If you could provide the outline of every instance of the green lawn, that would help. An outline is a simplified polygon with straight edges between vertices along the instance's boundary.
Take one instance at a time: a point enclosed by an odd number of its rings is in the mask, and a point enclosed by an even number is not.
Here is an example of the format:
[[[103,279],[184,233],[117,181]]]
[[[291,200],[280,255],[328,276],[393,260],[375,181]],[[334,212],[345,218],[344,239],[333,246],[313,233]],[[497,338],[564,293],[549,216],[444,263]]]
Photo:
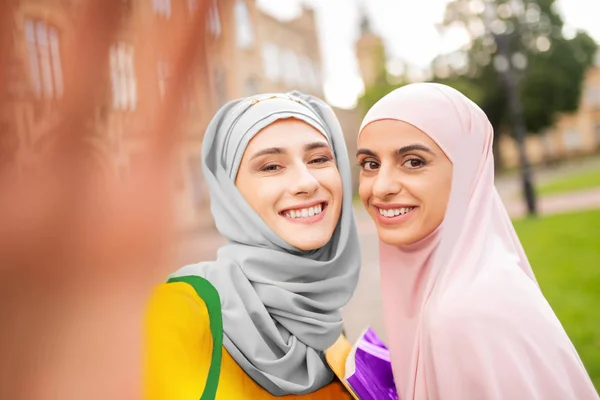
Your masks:
[[[559,179],[540,186],[538,192],[541,196],[545,195],[569,192],[594,188],[600,188],[600,169],[596,170],[586,171]]]
[[[526,219],[513,222],[533,267],[543,292],[559,318],[577,349],[598,390],[600,390],[600,208],[598,210],[551,216],[538,219]],[[597,176],[600,180],[600,171]]]

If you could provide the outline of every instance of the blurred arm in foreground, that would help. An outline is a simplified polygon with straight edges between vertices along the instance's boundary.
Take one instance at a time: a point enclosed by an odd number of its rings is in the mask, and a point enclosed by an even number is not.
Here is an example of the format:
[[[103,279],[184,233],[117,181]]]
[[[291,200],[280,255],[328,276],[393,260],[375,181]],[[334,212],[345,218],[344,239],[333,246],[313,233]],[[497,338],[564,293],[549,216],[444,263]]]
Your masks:
[[[147,161],[125,180],[96,166],[93,153],[90,124],[97,112],[99,99],[106,97],[103,83],[104,66],[109,65],[109,48],[116,31],[122,28],[123,20],[119,14],[124,6],[120,0],[82,1],[77,4],[71,35],[61,43],[64,89],[61,101],[48,114],[49,122],[35,134],[44,138],[40,146],[23,155],[23,138],[19,136],[17,117],[12,118],[17,103],[23,100],[14,95],[15,20],[22,2],[15,0],[3,0],[0,4],[0,319],[0,399],[129,399],[141,398],[141,333],[143,309],[151,286],[163,276],[155,276],[160,267],[169,263],[174,231],[172,213],[173,156],[179,140],[177,125],[182,93],[193,66],[204,61],[204,40],[205,1],[200,0],[190,28],[181,31],[169,50],[174,61],[171,88],[165,99],[147,114],[151,132],[140,132],[147,140]],[[27,164],[20,161],[27,155],[33,162]]]

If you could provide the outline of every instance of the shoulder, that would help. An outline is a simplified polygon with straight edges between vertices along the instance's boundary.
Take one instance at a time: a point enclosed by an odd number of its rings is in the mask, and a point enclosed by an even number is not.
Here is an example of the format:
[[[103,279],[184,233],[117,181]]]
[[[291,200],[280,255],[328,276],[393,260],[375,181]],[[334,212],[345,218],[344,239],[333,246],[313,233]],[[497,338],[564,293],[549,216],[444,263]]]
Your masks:
[[[513,329],[519,317],[518,313],[515,313],[510,303],[497,298],[491,299],[465,292],[461,298],[448,299],[441,303],[427,309],[425,321],[427,329],[431,336],[452,339],[452,342],[461,341],[467,341],[474,336],[478,336],[482,334],[489,338],[499,335]]]
[[[186,277],[173,279],[168,282],[157,285],[151,293],[146,310],[146,324],[150,330],[163,330],[167,328],[172,329],[194,331],[195,335],[204,331],[207,335],[213,326],[221,324],[221,306],[218,292],[208,281],[199,277]]]
[[[561,335],[562,329],[559,322],[542,295],[534,290],[520,288],[516,285],[483,285],[463,291],[452,298],[446,298],[426,309],[424,321],[429,339],[440,344],[456,347],[460,344],[465,345],[465,351],[473,350],[477,345],[494,346],[502,346],[509,343],[520,346],[524,346],[532,340],[540,340],[535,338],[536,334],[553,335]],[[510,340],[518,337],[520,340]]]
[[[151,399],[176,399],[199,398],[201,393],[213,399],[219,383],[222,354],[222,322],[220,302],[217,290],[204,279],[197,277],[186,277],[186,279],[174,279],[156,286],[151,293],[146,309],[144,333],[145,337],[145,389]]]

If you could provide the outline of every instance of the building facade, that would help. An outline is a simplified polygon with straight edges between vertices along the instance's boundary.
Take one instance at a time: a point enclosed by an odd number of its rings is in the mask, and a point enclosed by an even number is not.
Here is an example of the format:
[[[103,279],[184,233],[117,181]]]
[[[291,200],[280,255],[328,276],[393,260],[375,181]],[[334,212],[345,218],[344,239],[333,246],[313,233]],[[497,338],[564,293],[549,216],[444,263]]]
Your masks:
[[[281,21],[261,11],[252,0],[124,0],[117,2],[119,9],[115,14],[119,19],[103,64],[98,65],[102,88],[87,135],[99,164],[107,173],[130,174],[147,160],[147,135],[163,128],[167,136],[169,128],[149,116],[160,115],[169,101],[182,102],[174,109],[180,114],[175,129],[180,130],[181,142],[177,150],[177,177],[173,184],[177,221],[182,230],[206,229],[213,226],[209,208],[209,200],[201,169],[201,147],[204,130],[217,109],[229,100],[258,93],[287,91],[296,89],[323,98],[320,48],[314,12],[306,7],[294,20]],[[86,0],[45,1],[41,0],[14,0],[12,22],[13,41],[8,82],[0,117],[1,130],[15,134],[3,136],[0,145],[4,161],[9,158],[22,168],[35,163],[45,133],[58,117],[55,111],[65,92],[71,90],[65,66],[70,61],[65,59],[64,49],[82,33],[76,31],[77,23],[90,3]],[[176,74],[175,70],[189,40],[194,38],[204,46],[205,60],[191,66],[191,73],[180,98],[169,97]],[[349,137],[348,144],[354,144],[358,119],[355,111],[336,110]],[[207,4],[205,33],[199,35],[194,30],[194,22],[200,6]]]
[[[549,164],[568,158],[591,154],[600,153],[600,56],[596,64],[587,73],[583,85],[582,95],[578,110],[574,113],[559,115],[555,125],[542,134],[529,136],[526,139],[526,150],[532,164]],[[500,141],[501,151],[504,166],[509,168],[519,166],[518,152],[516,141],[508,135],[503,135]]]

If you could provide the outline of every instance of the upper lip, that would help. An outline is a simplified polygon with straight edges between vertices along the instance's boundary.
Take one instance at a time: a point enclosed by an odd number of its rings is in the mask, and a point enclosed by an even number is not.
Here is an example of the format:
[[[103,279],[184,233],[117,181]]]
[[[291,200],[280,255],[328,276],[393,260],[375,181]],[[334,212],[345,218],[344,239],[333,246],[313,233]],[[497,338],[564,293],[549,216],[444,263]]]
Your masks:
[[[415,207],[417,206],[406,204],[389,204],[373,203],[373,206],[383,209],[397,209],[404,208]]]
[[[319,201],[315,201],[308,203],[300,204],[292,206],[285,208],[280,211],[282,213],[291,210],[301,209],[308,208],[324,203],[327,204],[327,201],[323,200],[317,200]]]

